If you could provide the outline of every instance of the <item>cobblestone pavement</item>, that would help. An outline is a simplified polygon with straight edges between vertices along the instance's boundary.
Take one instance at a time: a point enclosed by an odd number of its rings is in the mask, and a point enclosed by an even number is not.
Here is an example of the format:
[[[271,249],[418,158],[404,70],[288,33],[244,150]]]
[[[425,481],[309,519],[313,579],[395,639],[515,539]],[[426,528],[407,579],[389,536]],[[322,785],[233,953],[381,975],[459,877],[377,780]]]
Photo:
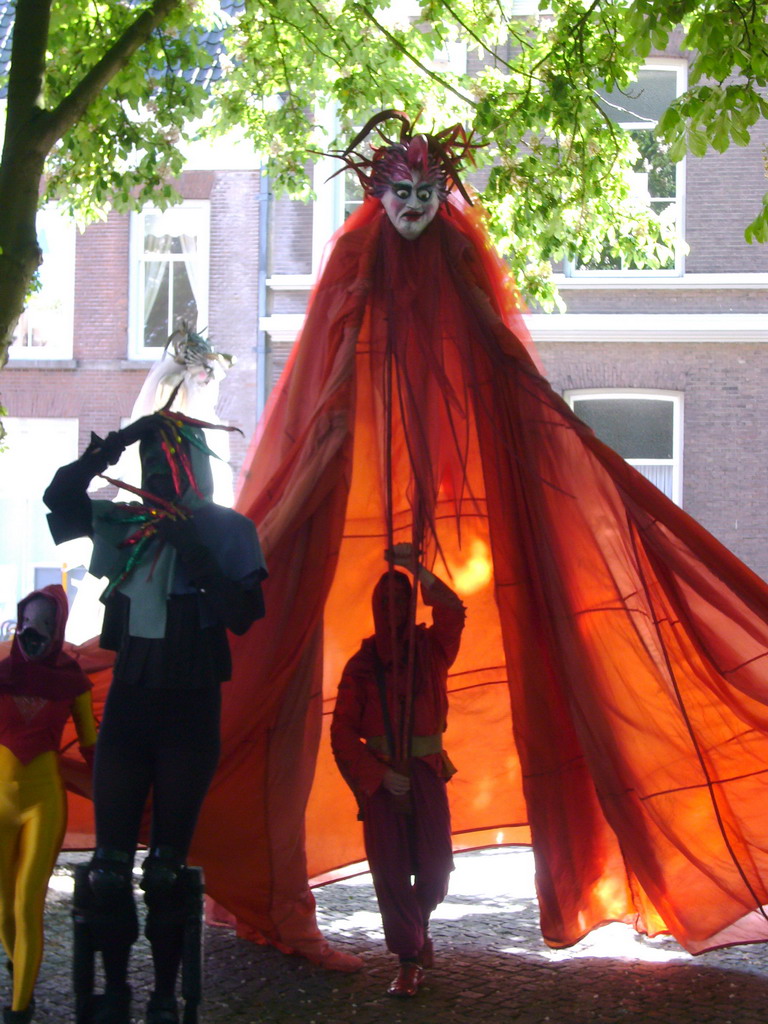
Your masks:
[[[602,928],[568,951],[550,951],[541,940],[529,850],[507,848],[459,855],[449,896],[432,921],[437,960],[417,998],[402,1003],[383,993],[394,972],[394,959],[386,953],[369,876],[316,889],[320,926],[336,947],[362,955],[366,968],[356,976],[317,969],[304,960],[236,938],[228,928],[205,929],[205,994],[201,1024],[512,1024],[763,1024],[768,1020],[768,948],[761,945],[735,947],[691,958],[671,939],[643,940],[623,925]],[[35,1024],[72,1024],[70,985],[70,924],[71,868],[78,855],[64,855],[60,860],[47,900],[46,950],[36,994]],[[142,937],[131,961],[138,1024],[152,977],[147,944]]]

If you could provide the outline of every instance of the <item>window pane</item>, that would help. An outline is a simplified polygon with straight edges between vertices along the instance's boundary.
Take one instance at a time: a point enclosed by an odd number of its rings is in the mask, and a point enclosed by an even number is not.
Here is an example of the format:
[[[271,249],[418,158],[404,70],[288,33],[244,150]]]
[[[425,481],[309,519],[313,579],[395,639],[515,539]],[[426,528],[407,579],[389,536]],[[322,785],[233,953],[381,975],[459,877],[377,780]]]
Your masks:
[[[169,278],[168,273],[169,265],[164,262],[151,261],[145,264],[144,273],[144,310],[144,345],[152,347],[164,347],[170,334],[168,322],[168,298]]]
[[[655,199],[666,198],[674,198],[676,190],[676,169],[674,164],[669,158],[667,145],[655,136],[653,130],[637,130],[632,133],[633,137],[637,144],[640,156],[634,170],[647,176],[647,186],[650,196]]]
[[[138,275],[131,312],[131,355],[151,357],[166,345],[170,335],[184,321],[193,329],[202,329],[207,325],[208,309],[208,276],[209,204],[198,201],[188,201],[164,211],[146,208],[134,217],[132,232],[133,260],[130,273]]]
[[[655,136],[654,131],[657,122],[676,97],[679,82],[677,68],[641,69],[636,80],[624,90],[598,90],[598,96],[602,97],[601,106],[612,120],[628,129],[638,148],[638,155],[631,184],[637,202],[647,206],[662,221],[666,237],[680,236],[680,227],[676,202],[678,168],[669,158],[667,145]],[[678,256],[671,243],[668,252],[662,249],[656,254],[660,263],[652,268],[630,261],[610,256],[606,248],[599,258],[590,262],[566,265],[566,273],[581,271],[623,272],[627,271],[656,273],[676,270]]]
[[[180,254],[186,251],[196,250],[200,226],[200,210],[187,208],[183,205],[164,211],[144,211],[144,244],[146,253],[165,253]]]
[[[674,470],[672,465],[638,465],[634,467],[668,497],[674,501],[674,495],[673,489],[674,483]]]
[[[661,399],[620,399],[576,398],[573,407],[576,414],[594,430],[598,437],[626,459],[671,459],[673,455],[673,437],[674,407],[672,401]]]
[[[78,425],[75,419],[31,419],[8,417],[4,422],[7,432],[7,448],[0,453],[0,520],[3,525],[0,540],[0,621],[15,619],[17,600],[34,587],[36,570],[50,568],[61,578],[61,566],[65,555],[54,544],[48,529],[42,494],[57,468],[75,458],[77,453]]]
[[[159,213],[145,214],[144,249],[147,254],[166,253],[171,250],[173,239],[163,227],[163,215]]]
[[[624,124],[642,121],[657,122],[676,97],[677,73],[672,69],[642,69],[638,75],[638,79],[623,90],[597,90],[603,99],[600,105],[610,119],[620,124]]]
[[[173,322],[170,326],[169,334],[179,326],[182,320],[193,329],[197,327],[197,318],[198,310],[187,268],[184,262],[178,262],[173,265]]]
[[[38,240],[42,253],[43,261],[38,271],[39,288],[29,298],[27,307],[14,333],[15,350],[10,354],[17,355],[20,349],[38,349],[36,355],[44,357],[63,357],[71,354],[74,292],[74,274],[76,229],[72,220],[59,212],[54,205],[38,210],[36,227]]]

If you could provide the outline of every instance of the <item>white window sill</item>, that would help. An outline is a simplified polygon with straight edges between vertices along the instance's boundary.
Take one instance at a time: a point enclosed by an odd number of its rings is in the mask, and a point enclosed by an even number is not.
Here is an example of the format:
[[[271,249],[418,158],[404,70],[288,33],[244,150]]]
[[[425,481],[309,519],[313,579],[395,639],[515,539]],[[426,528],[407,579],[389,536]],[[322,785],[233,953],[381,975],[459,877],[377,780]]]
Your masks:
[[[654,276],[652,272],[642,275],[629,272],[622,274],[611,274],[607,271],[605,275],[597,273],[569,276],[562,274],[553,275],[554,284],[561,290],[703,290],[764,289],[768,288],[768,274],[754,273],[686,274],[682,275],[662,274]]]
[[[45,369],[60,369],[73,370],[78,368],[78,361],[73,359],[71,355],[58,357],[49,355],[36,357],[28,356],[19,357],[14,354],[9,353],[9,357],[5,370],[24,369],[32,369],[36,370]]]
[[[524,319],[535,342],[614,342],[627,343],[660,342],[681,343],[685,342],[702,343],[724,342],[729,343],[768,343],[768,313],[742,314],[738,313],[706,314],[639,314],[635,313],[581,314],[566,313],[562,314],[525,314]]]
[[[275,275],[266,279],[266,287],[274,291],[296,291],[309,290],[314,284],[316,279],[314,274],[306,274],[292,275],[286,274],[284,275]]]

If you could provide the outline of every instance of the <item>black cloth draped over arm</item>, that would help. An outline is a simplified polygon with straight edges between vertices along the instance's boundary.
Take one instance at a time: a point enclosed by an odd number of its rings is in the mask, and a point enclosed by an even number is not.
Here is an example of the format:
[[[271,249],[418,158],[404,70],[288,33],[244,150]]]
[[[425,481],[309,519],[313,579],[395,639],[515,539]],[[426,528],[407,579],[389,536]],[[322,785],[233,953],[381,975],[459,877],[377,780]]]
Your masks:
[[[191,581],[204,597],[208,605],[220,621],[232,632],[238,635],[245,633],[252,623],[263,616],[265,611],[261,585],[262,573],[256,572],[241,580],[234,580],[223,572],[211,550],[201,539],[193,519],[164,522],[159,532],[164,539],[175,547]]]

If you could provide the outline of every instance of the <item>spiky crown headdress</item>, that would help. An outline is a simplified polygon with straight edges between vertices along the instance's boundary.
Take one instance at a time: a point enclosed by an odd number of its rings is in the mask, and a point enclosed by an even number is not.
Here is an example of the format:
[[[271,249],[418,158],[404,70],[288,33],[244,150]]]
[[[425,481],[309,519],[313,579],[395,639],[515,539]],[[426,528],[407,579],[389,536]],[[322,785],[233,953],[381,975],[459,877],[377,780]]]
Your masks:
[[[471,201],[460,179],[461,164],[472,159],[472,152],[479,146],[459,123],[434,134],[424,133],[414,134],[412,123],[405,113],[391,109],[382,111],[370,119],[344,151],[338,151],[330,154],[344,161],[345,166],[354,171],[366,193],[379,198],[393,180],[410,176],[417,169],[423,178],[436,186],[441,201],[446,200],[450,191],[455,186],[467,203]],[[374,130],[385,144],[374,147],[370,156],[355,150]],[[399,141],[388,138],[380,127],[383,122],[394,119],[400,122]]]

